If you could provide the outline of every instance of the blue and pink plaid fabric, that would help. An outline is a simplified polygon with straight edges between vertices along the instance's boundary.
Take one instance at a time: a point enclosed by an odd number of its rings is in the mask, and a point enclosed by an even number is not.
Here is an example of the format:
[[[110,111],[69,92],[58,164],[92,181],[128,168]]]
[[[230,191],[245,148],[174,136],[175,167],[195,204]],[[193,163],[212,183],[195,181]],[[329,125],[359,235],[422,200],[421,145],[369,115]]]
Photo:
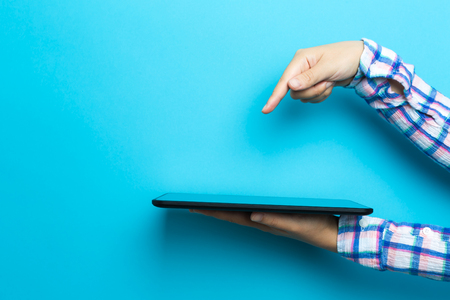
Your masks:
[[[427,84],[415,74],[413,65],[407,64],[394,52],[368,39],[364,39],[364,50],[360,60],[360,67],[354,79],[348,87],[355,88],[358,95],[365,99],[368,104],[377,110],[380,115],[398,129],[423,152],[443,167],[450,171],[450,138],[448,134],[450,123],[450,100]],[[391,270],[425,277],[437,280],[450,281],[450,228],[432,225],[405,223],[397,223],[377,218],[364,216],[341,216],[339,222],[338,245],[338,252],[344,257],[365,266],[380,270]],[[396,80],[404,87],[404,95],[393,92],[387,79]]]
[[[405,223],[397,223],[377,218],[364,216],[347,216],[340,216],[339,224],[338,245],[338,251],[343,257],[365,266],[384,271],[388,270],[426,277],[432,279],[446,281],[450,281],[450,229],[433,225]]]
[[[360,60],[360,66],[354,80],[346,87],[355,88],[357,94],[366,100],[369,105],[377,110],[379,114],[398,129],[423,152],[442,166],[450,171],[450,137],[448,133],[450,125],[450,99],[444,96],[425,82],[415,74],[413,65],[407,64],[394,52],[368,39],[364,39],[364,50]],[[404,88],[404,95],[399,95],[392,91],[388,79],[397,80]]]

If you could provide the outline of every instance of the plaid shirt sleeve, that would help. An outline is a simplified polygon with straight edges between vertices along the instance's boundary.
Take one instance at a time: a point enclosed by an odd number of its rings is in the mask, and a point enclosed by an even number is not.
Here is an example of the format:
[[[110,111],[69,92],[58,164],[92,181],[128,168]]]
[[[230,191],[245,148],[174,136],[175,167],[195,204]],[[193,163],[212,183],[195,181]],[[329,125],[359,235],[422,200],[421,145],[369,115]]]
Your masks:
[[[430,86],[415,74],[414,66],[403,62],[395,52],[364,38],[364,50],[360,60],[360,65],[354,80],[347,87],[354,88],[359,95],[385,119],[391,123],[424,153],[443,167],[450,171],[450,136],[448,138],[450,106],[450,100]],[[407,223],[397,223],[377,218],[364,216],[341,216],[339,222],[339,228],[337,245],[339,253],[344,257],[365,266],[384,271],[385,270],[397,271],[443,281],[450,281],[450,228],[445,228],[438,226]],[[397,94],[391,89],[388,79],[396,80],[404,87],[404,95]]]
[[[435,280],[450,281],[450,228],[445,228],[433,225],[406,223],[397,223],[373,217],[345,215],[340,217],[338,239],[337,244],[339,253],[345,258],[368,267],[383,271],[388,270],[426,277]]]
[[[414,66],[403,62],[400,56],[391,50],[381,46],[370,40],[364,39],[364,50],[360,59],[360,65],[354,80],[347,87],[355,89],[356,93],[360,96],[384,118],[398,129],[424,153],[443,167],[450,171],[450,138],[448,134],[450,123],[449,117],[450,113],[450,99],[444,96],[415,74]],[[392,91],[388,79],[396,80],[404,87],[404,95],[400,95]]]

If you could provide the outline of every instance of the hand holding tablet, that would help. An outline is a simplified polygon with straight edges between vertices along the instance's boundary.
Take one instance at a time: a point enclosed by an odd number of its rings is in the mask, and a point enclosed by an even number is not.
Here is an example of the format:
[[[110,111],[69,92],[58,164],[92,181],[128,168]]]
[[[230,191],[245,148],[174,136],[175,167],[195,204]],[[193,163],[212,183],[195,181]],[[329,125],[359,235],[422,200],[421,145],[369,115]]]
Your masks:
[[[338,219],[334,214],[359,214],[363,215],[373,213],[372,209],[351,201],[345,200],[294,198],[272,197],[238,196],[169,193],[152,200],[153,205],[164,208],[187,208],[191,211],[234,223],[254,228],[277,235],[293,238],[333,252],[337,252]]]

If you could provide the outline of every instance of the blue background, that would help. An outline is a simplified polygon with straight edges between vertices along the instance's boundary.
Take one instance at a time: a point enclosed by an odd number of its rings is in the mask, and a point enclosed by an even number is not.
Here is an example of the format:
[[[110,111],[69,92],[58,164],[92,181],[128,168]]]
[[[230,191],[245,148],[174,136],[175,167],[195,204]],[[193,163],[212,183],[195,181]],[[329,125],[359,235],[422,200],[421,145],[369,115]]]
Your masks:
[[[170,211],[153,207],[150,200],[166,192],[177,192],[350,199],[375,208],[374,216],[388,219],[450,226],[449,174],[427,158],[352,91],[336,87],[331,97],[321,105],[303,104],[287,96],[273,113],[264,116],[260,111],[297,49],[345,40],[355,40],[366,37],[398,52],[406,62],[415,64],[417,73],[441,92],[450,96],[447,28],[450,1],[408,1],[407,6],[393,1],[227,1],[41,1],[0,1],[0,299],[242,299],[315,298],[378,299],[388,293],[400,299],[448,297],[448,285],[422,278],[365,268],[326,251],[302,243],[182,211]]]

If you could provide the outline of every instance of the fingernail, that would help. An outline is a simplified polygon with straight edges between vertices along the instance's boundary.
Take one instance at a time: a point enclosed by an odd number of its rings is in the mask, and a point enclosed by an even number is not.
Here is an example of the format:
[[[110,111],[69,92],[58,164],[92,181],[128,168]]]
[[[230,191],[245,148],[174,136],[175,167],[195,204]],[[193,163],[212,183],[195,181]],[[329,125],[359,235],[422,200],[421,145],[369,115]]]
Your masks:
[[[327,89],[335,84],[334,82],[327,82],[326,87]]]
[[[255,222],[260,222],[263,218],[263,213],[253,213],[251,216],[251,220]]]
[[[296,88],[300,87],[300,82],[296,79],[294,78],[290,80],[289,83],[291,86],[291,87]]]

